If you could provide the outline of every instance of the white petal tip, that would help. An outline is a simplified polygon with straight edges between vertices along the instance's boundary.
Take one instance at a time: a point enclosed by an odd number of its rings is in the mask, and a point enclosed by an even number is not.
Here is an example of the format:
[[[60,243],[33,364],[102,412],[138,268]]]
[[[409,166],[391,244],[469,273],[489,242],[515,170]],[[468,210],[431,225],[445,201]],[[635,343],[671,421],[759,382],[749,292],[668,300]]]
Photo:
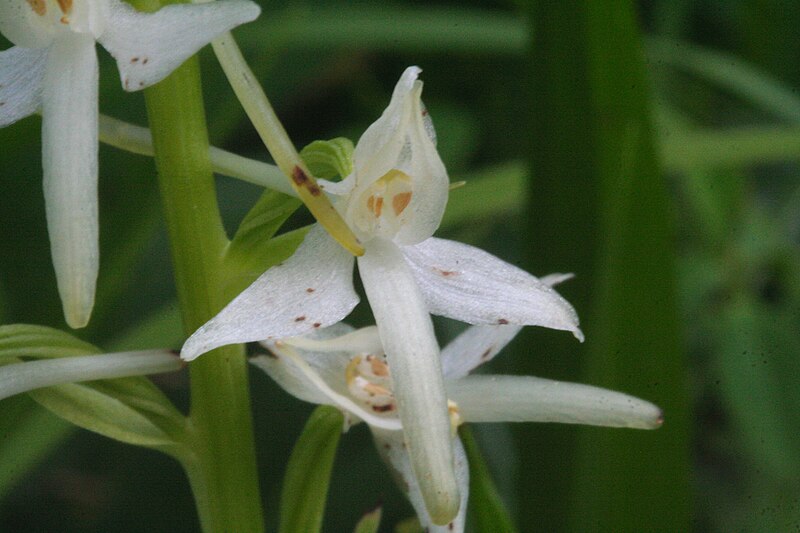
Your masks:
[[[578,341],[582,343],[585,341],[585,337],[583,333],[580,329],[576,327],[572,332],[574,336]]]
[[[402,83],[410,83],[416,80],[422,71],[421,67],[415,66],[410,66],[405,70],[401,76],[400,81]]]
[[[81,287],[65,290],[67,291],[60,291],[62,300],[62,307],[65,320],[68,326],[73,329],[78,329],[83,328],[88,325],[92,314],[94,303],[94,285]]]
[[[180,359],[186,362],[190,362],[206,352],[210,351],[217,347],[206,341],[206,343],[199,334],[202,330],[202,328],[198,330],[186,340],[180,352]]]
[[[189,362],[195,359],[204,352],[192,346],[187,347],[188,343],[188,340],[180,352],[180,359],[185,362]]]
[[[664,415],[661,409],[656,407],[657,414],[649,420],[647,424],[643,429],[658,429],[663,425],[664,421]]]
[[[90,306],[87,308],[81,308],[69,310],[65,309],[65,320],[68,326],[73,329],[80,329],[87,326],[91,317],[92,307]]]
[[[441,491],[437,494],[436,502],[432,506],[426,498],[427,509],[433,523],[439,525],[446,525],[453,521],[457,515],[460,507],[460,497],[458,492],[453,493]]]

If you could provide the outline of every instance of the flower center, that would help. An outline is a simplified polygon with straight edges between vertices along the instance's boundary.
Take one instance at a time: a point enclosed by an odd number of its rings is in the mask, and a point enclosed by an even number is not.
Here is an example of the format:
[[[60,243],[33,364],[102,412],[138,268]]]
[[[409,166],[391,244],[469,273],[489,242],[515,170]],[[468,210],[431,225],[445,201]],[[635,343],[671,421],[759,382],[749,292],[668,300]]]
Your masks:
[[[26,0],[29,5],[34,12],[41,17],[51,20],[53,24],[69,25],[72,12],[73,0]]]
[[[23,25],[16,30],[21,31],[27,30],[31,31],[54,35],[53,31],[67,31],[90,34],[95,38],[99,37],[105,29],[108,7],[106,0],[25,0],[29,7],[37,16],[32,19],[26,17],[12,23],[16,25]]]
[[[410,176],[400,170],[392,169],[369,186],[360,196],[358,208],[356,212],[356,223],[361,230],[368,234],[390,237],[397,233],[407,217],[403,215],[412,199],[412,180]]]
[[[383,356],[369,355],[363,356],[359,355],[352,358],[345,370],[347,387],[352,397],[366,405],[370,410],[382,416],[392,415],[396,410],[396,400],[392,390],[391,374],[388,364]],[[448,399],[447,407],[450,420],[451,435],[455,436],[458,428],[463,422],[457,402]]]
[[[390,415],[396,410],[396,402],[392,392],[390,370],[383,356],[367,355],[365,356],[356,356],[351,359],[346,369],[346,380],[348,389],[352,396],[380,415]]]

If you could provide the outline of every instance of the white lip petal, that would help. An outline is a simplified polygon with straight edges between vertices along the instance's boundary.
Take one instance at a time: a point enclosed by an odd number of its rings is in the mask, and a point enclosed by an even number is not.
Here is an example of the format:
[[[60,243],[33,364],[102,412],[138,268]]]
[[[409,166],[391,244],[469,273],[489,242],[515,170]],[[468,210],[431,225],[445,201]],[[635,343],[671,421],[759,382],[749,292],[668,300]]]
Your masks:
[[[334,404],[325,393],[321,391],[317,384],[295,365],[288,362],[288,358],[284,359],[284,354],[272,346],[270,355],[257,356],[249,359],[250,363],[264,371],[282,388],[290,394],[303,401],[321,405],[329,405]]]
[[[374,239],[366,243],[364,256],[358,258],[360,273],[378,328],[392,376],[394,392],[411,462],[428,510],[436,523],[447,523],[456,516],[459,504],[458,487],[454,472],[452,440],[450,436],[450,423],[439,357],[439,350],[430,318],[421,295],[399,249],[390,240]]]
[[[350,397],[335,390],[333,384],[327,381],[338,377],[328,371],[324,377],[303,358],[299,353],[289,346],[283,348],[273,349],[273,354],[278,357],[263,356],[252,359],[251,362],[266,372],[283,388],[291,394],[303,400],[319,404],[332,405],[366,422],[371,426],[394,431],[402,428],[400,421],[395,418],[387,418],[376,416],[354,402]],[[338,376],[343,382],[345,365],[341,365],[341,370]]]
[[[514,325],[498,326],[485,326],[479,325],[470,327],[462,333],[442,349],[441,355],[443,374],[446,379],[456,379],[465,376],[476,367],[489,361],[518,334],[522,327]]]
[[[454,439],[453,445],[456,477],[460,491],[460,503],[458,513],[452,521],[442,525],[435,524],[428,513],[425,504],[417,479],[414,474],[412,469],[409,455],[405,448],[402,433],[398,432],[384,431],[372,429],[376,447],[385,462],[390,468],[399,487],[404,491],[415,510],[419,519],[422,529],[431,533],[460,533],[464,531],[469,491],[469,467],[465,451],[459,438]]]
[[[346,395],[348,391],[345,377],[346,369],[352,354],[344,351],[334,349],[326,351],[303,348],[280,339],[260,342],[270,353],[270,355],[251,359],[252,363],[268,373],[281,387],[291,394],[303,400],[319,404],[335,404],[326,393],[318,387],[315,380],[310,378],[298,365],[291,363],[295,356],[300,356],[322,380],[338,393]],[[344,323],[340,322],[328,327],[313,331],[306,337],[294,337],[295,340],[308,338],[311,343],[323,344],[329,340],[335,340],[353,332],[353,328]]]
[[[4,51],[0,51],[0,127],[4,127],[32,114],[40,107],[41,102],[44,71],[47,53],[47,49],[33,49],[14,47]]]
[[[93,307],[99,259],[97,189],[98,67],[94,41],[91,36],[71,33],[58,38],[48,53],[45,70],[42,104],[43,185],[52,257],[66,321],[73,329],[87,325]]]
[[[140,13],[121,0],[109,0],[109,12],[106,31],[97,39],[117,61],[124,90],[132,91],[140,90],[163,79],[192,55],[218,35],[243,23],[254,20],[260,14],[260,8],[254,3],[244,0],[224,0],[206,4],[184,5],[169,5],[154,13]]]
[[[353,256],[333,240],[320,225],[314,225],[293,256],[284,263],[269,269],[231,302],[218,314],[194,333],[184,345],[180,356],[185,360],[192,360],[201,354],[223,345],[299,336],[342,320],[355,307],[359,299],[353,288]]]
[[[461,415],[466,422],[551,422],[645,429],[655,429],[661,425],[663,418],[661,410],[651,403],[626,394],[583,384],[562,382],[527,376],[486,376],[476,375],[446,382],[449,397],[458,404]]]
[[[579,322],[577,314],[570,304],[548,285],[528,273],[477,248],[453,241],[430,238],[418,244],[403,247],[403,252],[413,271],[418,284],[427,301],[431,313],[474,324],[496,324],[537,325],[555,329],[571,331],[579,340],[583,341],[583,335],[578,326]]]
[[[17,363],[0,367],[0,400],[13,395],[43,387],[66,383],[99,380],[176,371],[182,367],[181,361],[172,353],[162,350],[82,356]]]

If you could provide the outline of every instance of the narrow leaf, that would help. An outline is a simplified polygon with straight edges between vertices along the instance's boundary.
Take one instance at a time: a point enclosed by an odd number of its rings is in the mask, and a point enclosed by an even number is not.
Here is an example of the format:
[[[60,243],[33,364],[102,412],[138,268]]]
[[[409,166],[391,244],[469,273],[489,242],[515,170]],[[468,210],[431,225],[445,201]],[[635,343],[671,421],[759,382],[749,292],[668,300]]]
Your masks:
[[[23,324],[0,326],[0,361],[23,357],[54,358],[101,353],[98,348],[86,342],[80,340],[68,333],[56,329],[43,326]]]
[[[583,361],[583,372],[567,364],[572,379],[628,393],[650,401],[665,409],[665,427],[654,433],[634,433],[608,429],[579,429],[577,443],[570,438],[576,433],[560,430],[560,440],[547,439],[534,471],[525,472],[537,478],[537,504],[522,509],[526,523],[539,523],[544,530],[566,530],[568,521],[573,530],[637,531],[652,528],[655,515],[660,529],[680,531],[690,529],[690,496],[689,401],[686,383],[686,363],[679,336],[673,244],[672,209],[660,167],[650,121],[649,83],[632,2],[600,3],[595,2],[559,3],[538,1],[530,11],[533,26],[532,99],[534,137],[529,229],[535,237],[536,271],[575,269],[576,281],[563,291],[582,316],[587,340],[584,354],[579,348],[536,343],[553,363],[537,361],[536,374],[545,369],[552,378],[564,372],[565,360]],[[564,508],[564,501],[572,502],[572,510]]]
[[[225,264],[228,274],[231,293],[235,294],[247,286],[270,267],[289,257],[303,239],[305,231],[294,231],[273,239],[276,232],[301,204],[299,200],[274,191],[266,191],[242,221],[225,254]]]
[[[745,453],[752,457],[751,461],[777,479],[794,482],[800,478],[800,447],[796,438],[800,429],[796,414],[800,408],[800,394],[792,380],[800,371],[800,341],[797,336],[797,314],[766,306],[738,294],[722,313],[716,326],[716,342],[719,348],[714,367],[720,379],[716,382],[737,434],[745,445]]]
[[[301,150],[300,155],[313,174],[321,178],[330,179],[338,177],[345,178],[352,172],[354,147],[353,142],[346,138],[340,137],[325,141],[315,141],[306,146]]]
[[[359,521],[354,529],[354,533],[378,533],[382,512],[382,507],[377,507],[377,508],[365,514]]]
[[[91,383],[86,384],[66,384],[30,392],[29,395],[38,403],[60,417],[80,427],[125,443],[161,449],[165,451],[173,451],[177,449],[178,441],[152,421],[142,412],[97,387]],[[141,380],[146,378],[125,378],[119,381]]]
[[[312,413],[302,433],[295,446],[288,463],[280,503],[280,533],[312,533],[320,531],[323,517],[334,459],[344,421],[341,412],[334,408],[326,406],[320,406]]]
[[[475,531],[491,531],[499,533],[513,533],[517,530],[499,494],[476,441],[470,429],[464,425],[458,430],[468,458],[470,469],[470,494],[468,511],[471,524]]]

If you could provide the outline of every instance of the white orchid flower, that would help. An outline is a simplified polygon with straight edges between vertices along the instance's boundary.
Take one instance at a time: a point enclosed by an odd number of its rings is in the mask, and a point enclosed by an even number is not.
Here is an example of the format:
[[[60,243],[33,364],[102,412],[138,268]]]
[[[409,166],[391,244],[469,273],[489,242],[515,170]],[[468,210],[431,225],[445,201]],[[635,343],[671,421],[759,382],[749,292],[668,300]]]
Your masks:
[[[217,35],[258,16],[260,8],[247,0],[225,0],[206,5],[170,5],[153,14],[140,13],[121,0],[0,0],[0,32],[16,46],[0,53],[0,128],[41,110],[45,201],[52,256],[66,321],[73,329],[88,324],[93,306],[99,259],[97,190],[98,160],[98,67],[95,42],[100,42],[116,60],[124,89],[130,91],[142,89],[161,80]]]
[[[335,406],[344,413],[349,423],[368,422],[378,451],[393,471],[416,511],[424,530],[434,532],[461,532],[464,528],[469,478],[467,459],[460,441],[453,431],[455,472],[460,494],[460,508],[454,520],[439,526],[429,515],[404,437],[404,431],[395,427],[399,424],[397,399],[393,385],[394,369],[383,355],[381,342],[376,327],[355,330],[341,323],[305,336],[263,343],[272,355],[255,357],[251,362],[264,370],[284,389],[304,401]],[[525,376],[467,375],[476,367],[492,359],[520,330],[521,326],[471,326],[441,351],[441,363],[446,386],[452,428],[463,422],[556,422],[645,429],[653,429],[661,426],[662,416],[659,408],[650,403],[625,394],[590,386]]]
[[[432,518],[438,523],[448,523],[457,513],[459,501],[445,392],[440,366],[438,349],[429,312],[474,324],[505,324],[536,325],[571,331],[582,340],[575,310],[546,283],[474,247],[431,237],[441,222],[448,196],[448,175],[435,147],[435,132],[421,99],[422,84],[417,78],[421,69],[410,66],[403,74],[383,115],[364,132],[355,149],[352,174],[340,183],[325,183],[325,191],[339,197],[336,207],[364,245],[365,254],[358,258],[359,272],[382,339],[382,345],[392,369],[396,401],[414,471]],[[187,340],[181,355],[187,361],[224,344],[298,336],[342,320],[358,302],[352,281],[353,257],[317,226],[311,230],[295,254],[286,262],[269,270]]]

